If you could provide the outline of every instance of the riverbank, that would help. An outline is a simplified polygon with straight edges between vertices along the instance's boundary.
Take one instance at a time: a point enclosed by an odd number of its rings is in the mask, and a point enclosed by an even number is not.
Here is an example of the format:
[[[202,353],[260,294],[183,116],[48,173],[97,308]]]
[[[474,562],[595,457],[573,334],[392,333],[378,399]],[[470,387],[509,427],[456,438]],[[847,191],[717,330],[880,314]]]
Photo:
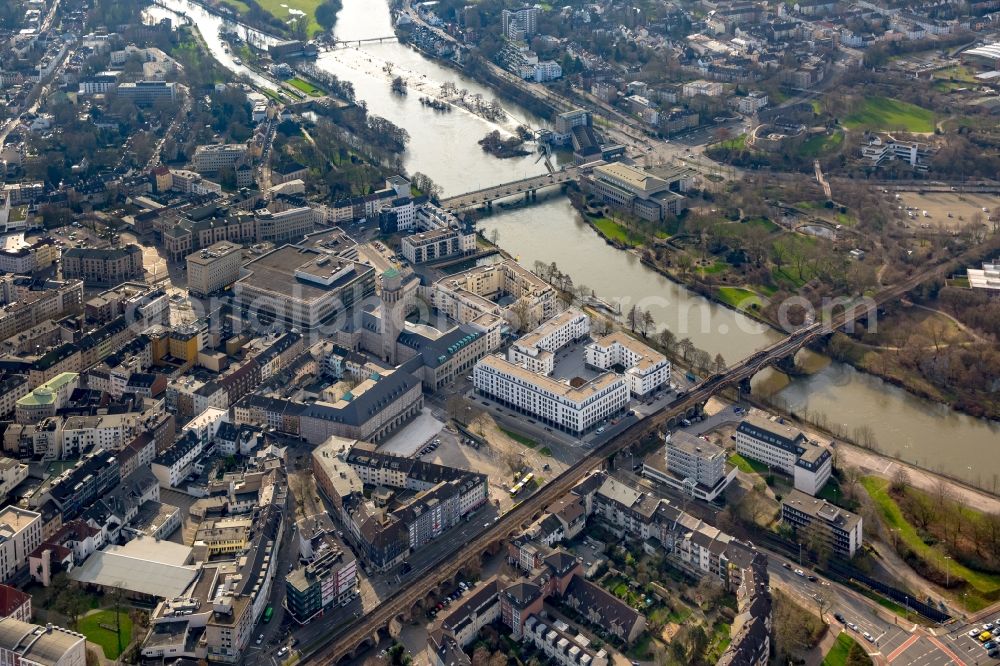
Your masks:
[[[663,240],[655,239],[651,248],[648,230],[640,233],[629,226],[594,210],[579,197],[571,197],[574,207],[586,224],[610,246],[631,254],[652,270],[707,300],[751,318],[779,333],[785,333],[778,322],[769,316],[768,297],[755,285],[729,281],[722,285],[710,279],[718,267],[718,259],[704,267],[697,266],[683,270],[670,270],[657,256],[669,243],[665,231]],[[813,345],[814,350],[853,367],[859,371],[876,377],[917,397],[946,406],[950,409],[974,417],[997,421],[1000,417],[1000,402],[959,390],[950,391],[929,381],[918,369],[880,360],[855,339],[839,334]],[[992,256],[994,242],[983,246],[975,253],[982,257]],[[668,251],[686,253],[683,248],[672,245]],[[697,279],[699,272],[709,280]]]

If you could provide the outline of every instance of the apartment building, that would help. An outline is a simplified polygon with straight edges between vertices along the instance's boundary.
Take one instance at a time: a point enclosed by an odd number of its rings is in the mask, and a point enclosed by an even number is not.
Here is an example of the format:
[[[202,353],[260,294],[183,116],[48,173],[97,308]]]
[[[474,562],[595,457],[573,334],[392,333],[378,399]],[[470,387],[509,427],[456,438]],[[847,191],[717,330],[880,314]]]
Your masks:
[[[737,468],[727,463],[724,449],[700,438],[682,431],[678,431],[664,435],[665,443],[663,448],[648,455],[643,462],[642,476],[672,487],[686,494],[708,501],[713,501],[721,495],[736,476]]]
[[[205,443],[192,431],[188,431],[183,435],[169,448],[158,455],[152,463],[151,469],[163,489],[177,487],[192,472],[195,461],[199,458],[204,450]]]
[[[824,500],[818,499],[798,490],[793,490],[781,501],[782,521],[795,530],[796,538],[802,542],[805,531],[818,530],[833,554],[848,559],[852,558],[863,543],[863,520],[861,516],[851,513]]]
[[[525,329],[531,329],[554,316],[560,309],[560,302],[554,288],[513,260],[505,259],[494,264],[476,267],[439,280],[432,286],[430,296],[433,307],[459,323],[467,323],[485,314],[500,316],[513,326]]]
[[[194,172],[203,173],[214,173],[227,168],[233,168],[246,157],[248,148],[247,144],[241,143],[237,144],[216,144],[197,146],[192,162]]]
[[[0,313],[0,339],[5,340],[47,321],[82,312],[83,306],[83,282],[79,280],[68,280],[64,282],[48,283],[44,291],[19,288],[13,284],[12,277],[0,282],[0,299],[4,303]]]
[[[667,434],[666,445],[666,462],[669,469],[684,478],[692,480],[701,485],[712,488],[721,480],[725,472],[725,450],[719,446],[683,431]]]
[[[14,506],[7,506],[0,510],[0,582],[6,583],[26,564],[30,555],[42,542],[42,523],[41,514]]]
[[[701,95],[709,97],[719,97],[724,91],[724,87],[722,83],[702,79],[683,84],[681,91],[683,97],[692,98]]]
[[[58,259],[60,254],[58,246],[49,238],[42,238],[25,247],[0,249],[0,272],[11,273],[30,273],[48,268]]]
[[[121,83],[117,87],[117,96],[130,100],[138,106],[151,106],[157,102],[163,100],[171,102],[177,99],[177,84],[173,82],[158,81],[154,80],[150,81],[142,81]]]
[[[335,537],[335,528],[327,516],[313,518],[307,518],[299,522],[300,556],[308,562],[300,565],[287,574],[285,578],[287,606],[296,621],[302,625],[323,614],[327,610],[346,605],[357,595],[357,564],[354,555]]]
[[[488,397],[516,411],[538,419],[547,425],[578,435],[588,431],[602,420],[625,410],[629,402],[629,390],[623,378],[609,371],[582,383],[563,382],[532,371],[498,356],[487,356],[476,364],[473,373],[473,383],[478,394]]]
[[[533,645],[544,653],[550,662],[564,666],[606,666],[609,662],[607,651],[602,648],[595,648],[585,635],[572,629],[564,622],[557,619],[545,621],[534,615],[527,618],[522,636],[522,641]]]
[[[24,622],[30,622],[32,615],[32,600],[31,596],[14,587],[2,584],[0,584],[0,617],[7,618],[12,618]]]
[[[554,368],[555,352],[568,344],[588,337],[590,332],[590,318],[575,307],[571,307],[540,325],[534,330],[515,341],[508,351],[508,360],[539,374],[550,375]]]
[[[73,372],[63,372],[34,388],[31,392],[17,400],[15,408],[15,422],[19,424],[33,424],[44,418],[54,416],[58,410],[64,407],[72,394],[80,385],[80,374]]]
[[[312,208],[304,206],[299,206],[286,209],[275,213],[265,209],[254,211],[255,237],[258,242],[268,241],[277,244],[298,242],[314,230],[315,214]]]
[[[28,465],[25,464],[11,458],[0,456],[0,502],[4,501],[10,492],[28,477]]]
[[[43,627],[25,622],[12,617],[0,618],[0,664],[31,666],[85,666],[87,661],[86,648],[86,638],[81,634],[50,624]]]
[[[70,248],[62,253],[62,276],[67,279],[81,279],[87,286],[111,286],[134,280],[142,280],[143,274],[142,250],[137,245],[129,244],[124,247],[103,249],[91,248]]]
[[[198,296],[207,296],[233,284],[239,277],[242,264],[242,246],[228,241],[222,241],[189,255],[186,260],[189,293]]]
[[[586,346],[585,352],[586,362],[589,366],[603,370],[608,370],[617,366],[625,368],[623,376],[631,394],[641,397],[645,396],[669,383],[671,376],[671,366],[666,357],[623,332],[617,331],[601,338]]]
[[[474,253],[476,249],[475,234],[458,229],[450,228],[438,228],[404,237],[401,241],[401,252],[406,259],[414,264],[420,264],[463,255]]]
[[[813,496],[822,489],[832,473],[832,456],[827,448],[809,440],[801,431],[785,424],[783,419],[768,419],[755,412],[750,414],[740,423],[735,432],[737,451],[740,455],[763,463],[793,477],[795,488]]]

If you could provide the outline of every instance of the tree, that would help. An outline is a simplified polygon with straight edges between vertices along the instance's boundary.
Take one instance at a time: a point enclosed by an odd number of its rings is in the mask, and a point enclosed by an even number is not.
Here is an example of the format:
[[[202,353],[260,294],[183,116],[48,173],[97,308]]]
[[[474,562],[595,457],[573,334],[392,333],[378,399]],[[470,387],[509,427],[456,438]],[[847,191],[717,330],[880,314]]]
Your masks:
[[[890,482],[890,491],[893,493],[903,493],[910,483],[908,472],[903,466],[897,465]]]
[[[641,312],[636,305],[632,305],[627,314],[626,319],[627,324],[633,333],[635,333],[637,327],[641,321]]]
[[[649,310],[642,311],[641,320],[639,323],[640,330],[643,337],[646,338],[649,331],[655,323],[653,316]]]
[[[717,373],[720,373],[725,371],[727,367],[727,364],[723,356],[719,353],[715,357],[712,370]]]
[[[677,346],[677,342],[675,334],[667,328],[663,328],[657,335],[657,344],[668,354],[673,354],[676,350]]]
[[[679,342],[677,346],[684,362],[688,362],[690,354],[696,349],[690,338],[685,337]]]

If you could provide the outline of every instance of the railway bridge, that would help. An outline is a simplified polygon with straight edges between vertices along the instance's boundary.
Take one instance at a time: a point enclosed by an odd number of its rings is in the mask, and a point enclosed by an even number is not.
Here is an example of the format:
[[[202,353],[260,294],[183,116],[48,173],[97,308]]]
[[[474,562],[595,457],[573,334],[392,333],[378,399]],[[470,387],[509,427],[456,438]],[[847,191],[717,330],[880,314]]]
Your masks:
[[[478,534],[475,538],[430,566],[427,574],[406,583],[371,612],[349,624],[342,633],[330,635],[328,643],[303,656],[304,663],[332,666],[356,657],[377,643],[382,635],[391,633],[445,586],[453,582],[467,564],[499,551],[507,539],[525,529],[544,512],[549,505],[566,494],[574,485],[616,453],[657,435],[662,429],[674,426],[681,418],[701,410],[709,398],[730,387],[749,390],[750,381],[755,374],[772,365],[788,364],[802,347],[860,319],[874,316],[880,306],[896,300],[925,281],[944,277],[978,257],[995,250],[1000,243],[993,241],[986,246],[970,249],[952,261],[916,274],[894,286],[888,287],[872,297],[837,304],[836,308],[821,314],[816,322],[793,331],[784,338],[734,364],[722,372],[710,376],[658,411],[631,425],[621,433],[600,445]]]

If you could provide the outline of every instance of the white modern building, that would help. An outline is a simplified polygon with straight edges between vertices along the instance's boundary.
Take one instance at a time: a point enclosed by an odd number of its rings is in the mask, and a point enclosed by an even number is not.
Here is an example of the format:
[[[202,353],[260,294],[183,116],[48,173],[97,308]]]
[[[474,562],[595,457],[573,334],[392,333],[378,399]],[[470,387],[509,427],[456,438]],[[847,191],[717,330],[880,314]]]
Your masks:
[[[585,352],[587,365],[604,370],[617,366],[625,367],[624,378],[632,395],[644,396],[668,383],[671,377],[671,366],[666,357],[622,332],[615,332],[601,338],[587,346]]]
[[[0,510],[0,582],[6,582],[23,566],[27,563],[29,555],[42,543],[42,523],[41,514],[14,506],[8,506]]]
[[[522,365],[533,372],[549,375],[553,372],[554,366],[555,352],[570,343],[588,336],[590,331],[590,318],[579,309],[571,307],[540,325],[534,330],[515,341],[508,351],[508,360],[515,364]]]
[[[476,364],[473,374],[474,387],[479,394],[489,397],[514,410],[531,416],[550,426],[575,434],[584,433],[604,419],[623,411],[629,403],[629,390],[623,378],[611,372],[604,373],[588,381],[578,383],[557,380],[534,372],[498,356],[487,356]]]
[[[782,420],[771,420],[754,413],[749,415],[740,423],[735,432],[737,454],[763,463],[793,477],[795,488],[810,495],[814,495],[822,489],[832,473],[832,455],[827,448],[809,440],[800,430],[784,424]]]
[[[193,170],[200,173],[213,173],[225,168],[235,167],[238,162],[244,158],[247,152],[247,144],[215,144],[198,146],[193,157]]]
[[[825,536],[832,553],[845,558],[852,558],[863,543],[863,521],[861,516],[854,514],[821,499],[817,499],[797,490],[792,490],[781,503],[783,521],[794,529],[800,541],[804,530],[817,529]]]

